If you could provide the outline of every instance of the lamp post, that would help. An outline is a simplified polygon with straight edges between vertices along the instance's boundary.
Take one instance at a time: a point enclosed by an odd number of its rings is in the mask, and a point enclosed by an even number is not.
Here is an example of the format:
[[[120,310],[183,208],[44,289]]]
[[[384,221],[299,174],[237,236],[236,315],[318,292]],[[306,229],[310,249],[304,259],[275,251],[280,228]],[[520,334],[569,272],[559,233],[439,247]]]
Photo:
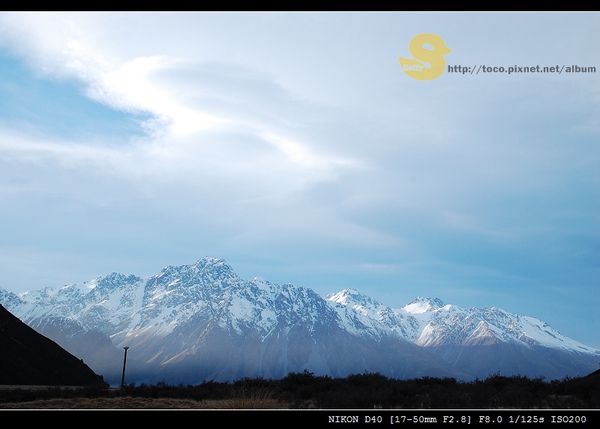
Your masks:
[[[121,385],[121,393],[123,392],[125,379],[125,372],[126,364],[127,352],[129,348],[130,347],[126,346],[124,348],[124,354],[123,367]]]

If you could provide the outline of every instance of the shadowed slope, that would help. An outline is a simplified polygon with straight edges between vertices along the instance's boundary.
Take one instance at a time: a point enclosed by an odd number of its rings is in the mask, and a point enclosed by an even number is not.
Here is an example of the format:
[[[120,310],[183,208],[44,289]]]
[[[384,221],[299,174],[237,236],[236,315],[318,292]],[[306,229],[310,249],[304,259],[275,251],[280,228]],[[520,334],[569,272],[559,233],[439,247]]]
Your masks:
[[[0,364],[0,385],[37,385],[78,386],[105,385],[103,378],[92,371],[85,363],[62,348],[58,344],[37,332],[22,322],[10,312],[0,305]]]

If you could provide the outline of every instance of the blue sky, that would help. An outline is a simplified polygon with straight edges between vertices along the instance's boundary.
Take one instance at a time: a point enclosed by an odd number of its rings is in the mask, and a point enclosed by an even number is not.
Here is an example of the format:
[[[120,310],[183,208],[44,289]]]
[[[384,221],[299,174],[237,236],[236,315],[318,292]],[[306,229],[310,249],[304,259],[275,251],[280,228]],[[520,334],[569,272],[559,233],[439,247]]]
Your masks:
[[[600,15],[596,13],[154,13],[45,13],[0,13],[0,287],[16,292],[89,280],[115,271],[149,277],[168,265],[190,264],[205,256],[225,258],[241,276],[309,287],[324,295],[350,286],[396,308],[419,296],[435,297],[463,307],[496,307],[542,319],[566,335],[591,346],[600,347],[599,287],[600,117]],[[444,57],[449,66],[565,66],[596,67],[596,73],[444,73],[429,82],[410,78],[400,67],[398,56],[410,57],[410,39],[420,33],[438,34],[452,51]]]

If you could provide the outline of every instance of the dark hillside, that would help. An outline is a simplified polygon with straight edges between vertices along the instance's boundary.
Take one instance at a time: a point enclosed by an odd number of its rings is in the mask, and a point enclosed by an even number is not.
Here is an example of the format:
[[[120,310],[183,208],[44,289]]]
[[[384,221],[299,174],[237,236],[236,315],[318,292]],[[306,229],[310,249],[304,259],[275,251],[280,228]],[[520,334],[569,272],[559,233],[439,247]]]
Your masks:
[[[0,305],[0,385],[42,385],[65,386],[100,386],[105,384],[103,378],[92,371],[85,363],[62,348],[56,343],[32,329]]]

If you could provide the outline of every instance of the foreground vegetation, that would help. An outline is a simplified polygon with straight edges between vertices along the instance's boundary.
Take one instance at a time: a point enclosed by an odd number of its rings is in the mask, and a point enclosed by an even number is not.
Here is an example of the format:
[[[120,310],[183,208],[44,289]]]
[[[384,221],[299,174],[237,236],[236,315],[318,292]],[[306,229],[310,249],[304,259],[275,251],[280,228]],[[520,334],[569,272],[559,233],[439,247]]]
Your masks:
[[[302,373],[292,373],[282,379],[243,379],[233,382],[217,382],[209,381],[196,385],[171,385],[162,382],[155,385],[127,385],[120,389],[83,388],[79,389],[50,388],[46,389],[0,389],[0,408],[222,408],[303,409],[307,408],[330,409],[371,409],[375,408],[396,409],[490,409],[509,408],[532,409],[595,409],[600,408],[600,371],[581,378],[569,378],[547,382],[542,379],[532,379],[522,376],[507,376],[494,375],[482,380],[463,382],[450,378],[423,378],[408,380],[391,379],[376,373],[357,374],[342,378],[320,377],[306,371]]]

